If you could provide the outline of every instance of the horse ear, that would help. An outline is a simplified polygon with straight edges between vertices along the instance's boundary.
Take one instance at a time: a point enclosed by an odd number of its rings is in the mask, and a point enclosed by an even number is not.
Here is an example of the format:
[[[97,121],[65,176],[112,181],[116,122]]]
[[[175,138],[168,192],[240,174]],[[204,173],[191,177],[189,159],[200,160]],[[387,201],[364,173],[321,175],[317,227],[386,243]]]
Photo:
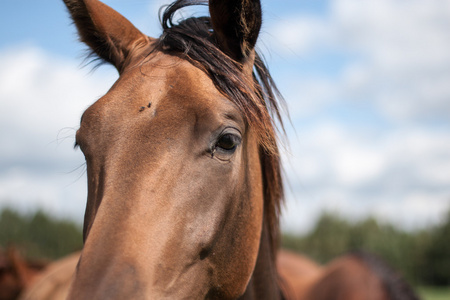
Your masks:
[[[90,47],[92,51],[102,59],[114,65],[121,74],[133,50],[140,46],[144,46],[150,42],[150,38],[146,36],[133,26],[133,24],[120,14],[108,6],[101,2],[96,0],[63,0],[66,5],[77,28],[81,41]]]
[[[209,6],[210,14],[215,37],[222,51],[238,62],[245,64],[252,55],[261,27],[262,19],[261,5],[259,0],[209,0]]]

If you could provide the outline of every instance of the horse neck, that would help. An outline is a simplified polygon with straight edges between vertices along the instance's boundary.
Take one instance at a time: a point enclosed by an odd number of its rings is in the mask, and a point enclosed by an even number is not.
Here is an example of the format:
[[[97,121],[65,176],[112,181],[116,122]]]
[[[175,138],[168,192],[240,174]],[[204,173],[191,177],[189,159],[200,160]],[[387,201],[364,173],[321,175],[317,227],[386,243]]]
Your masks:
[[[279,300],[283,299],[280,288],[278,285],[278,275],[274,258],[272,253],[273,253],[272,245],[269,236],[269,228],[265,217],[261,237],[261,241],[259,251],[255,268],[244,295],[239,298],[241,300],[249,300],[254,299],[269,300]]]

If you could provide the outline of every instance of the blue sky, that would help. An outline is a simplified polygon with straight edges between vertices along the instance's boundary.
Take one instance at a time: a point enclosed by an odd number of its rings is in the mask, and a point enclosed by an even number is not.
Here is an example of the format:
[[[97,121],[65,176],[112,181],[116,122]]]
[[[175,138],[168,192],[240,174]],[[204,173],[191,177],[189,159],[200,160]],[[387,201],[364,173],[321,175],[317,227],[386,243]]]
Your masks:
[[[322,210],[337,212],[353,221],[371,215],[406,229],[413,229],[438,223],[450,205],[450,80],[450,1],[426,0],[339,0],[333,1],[263,0],[264,22],[258,46],[265,56],[274,77],[287,101],[292,124],[287,124],[289,145],[283,155],[288,183],[288,197],[283,220],[283,229],[302,233],[310,228]],[[81,114],[86,107],[105,93],[118,76],[112,67],[104,66],[92,73],[89,66],[83,68],[83,45],[77,42],[75,30],[61,1],[41,1],[8,0],[0,2],[0,140],[0,206],[11,206],[24,211],[42,208],[54,214],[70,217],[81,222],[86,198],[83,158],[81,153],[72,149],[74,136]],[[110,0],[105,2],[127,17],[145,33],[154,36],[159,34],[158,8],[169,1],[131,0]]]

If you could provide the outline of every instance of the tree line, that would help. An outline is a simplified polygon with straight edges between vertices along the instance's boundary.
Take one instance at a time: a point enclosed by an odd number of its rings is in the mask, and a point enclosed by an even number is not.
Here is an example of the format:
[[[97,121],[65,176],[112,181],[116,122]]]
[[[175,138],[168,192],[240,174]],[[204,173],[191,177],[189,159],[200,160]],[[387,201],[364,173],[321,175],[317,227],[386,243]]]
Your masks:
[[[408,281],[416,285],[431,285],[450,286],[450,212],[449,210],[444,221],[441,225],[414,232],[406,232],[387,224],[381,224],[373,218],[369,218],[356,223],[352,223],[338,216],[325,212],[319,219],[312,231],[302,236],[297,236],[290,234],[283,234],[281,246],[304,254],[316,261],[324,264],[338,256],[353,250],[364,250],[376,254],[384,259],[403,274]],[[31,259],[39,259],[54,260],[78,250],[82,249],[82,232],[81,225],[71,221],[54,218],[41,211],[37,211],[33,214],[21,214],[7,208],[0,211],[0,247],[4,248],[13,245],[21,250],[22,254]]]
[[[30,259],[48,260],[49,261],[57,259],[82,248],[82,231],[80,225],[72,221],[57,219],[48,215],[42,211],[38,211],[32,214],[20,214],[13,210],[6,208],[0,212],[0,247],[5,248],[12,246],[18,248],[22,254]]]

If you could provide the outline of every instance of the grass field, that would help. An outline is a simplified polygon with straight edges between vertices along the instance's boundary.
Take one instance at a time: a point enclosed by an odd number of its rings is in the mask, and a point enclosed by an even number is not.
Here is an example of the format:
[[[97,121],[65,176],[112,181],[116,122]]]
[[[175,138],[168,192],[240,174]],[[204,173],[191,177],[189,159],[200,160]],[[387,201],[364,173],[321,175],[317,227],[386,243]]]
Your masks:
[[[450,300],[450,287],[421,287],[417,289],[417,291],[421,297],[422,300]]]

